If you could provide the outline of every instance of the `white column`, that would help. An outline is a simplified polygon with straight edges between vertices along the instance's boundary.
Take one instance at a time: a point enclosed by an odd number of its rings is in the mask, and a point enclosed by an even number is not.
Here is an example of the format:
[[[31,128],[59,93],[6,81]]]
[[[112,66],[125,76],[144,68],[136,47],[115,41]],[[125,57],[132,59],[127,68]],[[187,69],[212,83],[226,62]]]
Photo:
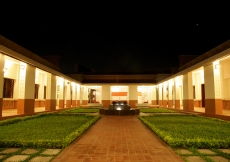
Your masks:
[[[33,114],[34,112],[34,104],[35,98],[34,100],[35,90],[35,67],[32,66],[28,64],[21,62],[20,65],[19,86],[19,93],[18,97],[17,106],[18,114]]]
[[[163,85],[163,107],[167,107],[167,99],[168,101],[167,96],[168,94],[167,89],[167,85],[168,87],[167,82],[164,82]]]
[[[171,78],[168,82],[168,106],[169,108],[173,108],[173,99],[172,96],[173,98],[172,94],[173,82],[173,81]]]
[[[162,93],[162,84],[159,84],[158,88],[159,96],[159,106],[163,106],[163,102]]]
[[[129,97],[128,102],[131,108],[136,108],[136,104],[138,103],[138,98],[137,85],[129,85]]]
[[[181,102],[180,104],[181,98],[181,93],[180,95],[181,86],[182,82],[181,84],[182,80],[181,82],[181,77],[177,76],[179,77],[175,77],[174,80],[174,88],[175,102],[175,107],[173,108],[180,109],[180,108]]]
[[[208,114],[221,114],[223,113],[222,108],[222,98],[221,93],[220,76],[219,61],[217,61],[210,64],[204,66],[204,73],[205,91],[205,113]]]
[[[183,75],[183,110],[189,111],[193,111],[194,109],[193,93],[192,75],[192,72],[188,72],[187,74]]]
[[[46,105],[45,109],[51,111],[56,110],[56,76],[54,74],[48,73],[47,74],[47,79],[46,94]]]
[[[2,116],[2,112],[3,100],[3,92],[4,78],[4,70],[3,72],[4,68],[5,60],[5,55],[4,55],[0,53],[0,120]]]

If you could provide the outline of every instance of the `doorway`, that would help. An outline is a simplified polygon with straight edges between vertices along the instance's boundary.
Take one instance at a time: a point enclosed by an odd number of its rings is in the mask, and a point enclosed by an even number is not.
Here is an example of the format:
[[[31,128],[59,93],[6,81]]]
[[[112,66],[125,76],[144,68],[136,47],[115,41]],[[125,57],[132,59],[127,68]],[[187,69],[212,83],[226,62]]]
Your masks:
[[[201,84],[201,95],[202,103],[202,107],[205,107],[205,85],[203,84]]]

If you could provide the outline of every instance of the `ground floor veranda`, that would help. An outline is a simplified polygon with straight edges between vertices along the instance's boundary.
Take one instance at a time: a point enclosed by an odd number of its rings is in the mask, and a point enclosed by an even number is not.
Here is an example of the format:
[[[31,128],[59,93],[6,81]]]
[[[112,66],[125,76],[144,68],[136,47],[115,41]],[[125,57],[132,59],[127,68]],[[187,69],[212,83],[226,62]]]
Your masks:
[[[25,116],[25,114],[18,114],[17,109],[4,109],[6,110],[2,110],[2,119],[4,119],[16,117]],[[165,108],[168,109],[179,111],[183,113],[194,113],[201,114],[205,115],[205,108],[198,107],[194,107],[194,110],[192,111],[185,111],[183,110],[183,106],[181,106],[180,109],[170,108]],[[224,109],[223,112],[223,114],[216,116],[215,115],[211,117],[221,118],[220,119],[230,120],[230,110]],[[38,107],[34,108],[34,114],[46,112],[51,112],[47,110],[46,111],[45,107]],[[56,111],[61,111],[71,109],[73,108],[59,108],[57,105],[56,107]]]

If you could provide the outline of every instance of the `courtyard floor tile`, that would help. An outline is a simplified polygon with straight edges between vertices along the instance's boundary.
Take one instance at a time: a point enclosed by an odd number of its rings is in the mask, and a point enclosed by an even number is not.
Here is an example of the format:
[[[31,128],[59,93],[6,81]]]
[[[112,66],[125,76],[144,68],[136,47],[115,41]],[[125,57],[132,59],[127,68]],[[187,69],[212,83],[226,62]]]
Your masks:
[[[5,160],[3,161],[6,162],[17,162],[26,160],[29,156],[27,155],[16,155],[12,156],[8,158]]]
[[[0,152],[0,153],[5,154],[7,154],[15,152],[19,150],[21,148],[7,148],[9,149],[5,149],[5,150]]]
[[[54,155],[58,154],[61,150],[62,149],[46,149],[45,151],[40,154],[49,155]]]
[[[34,149],[27,149],[23,151],[22,150],[21,154],[34,154],[38,152],[38,150]]]
[[[147,127],[135,116],[102,116],[102,118],[96,123],[87,131],[81,137],[76,140],[69,146],[65,149],[55,158],[54,158],[53,162],[60,162],[64,161],[68,162],[87,161],[144,161],[160,161],[183,162],[182,158],[178,155],[166,144]]]
[[[205,160],[198,156],[189,156],[185,158],[187,159],[186,160],[189,162],[207,162]]]
[[[229,162],[229,160],[224,158],[225,157],[217,156],[206,156],[215,162]]]
[[[203,154],[216,154],[216,153],[208,149],[197,149],[197,151]]]
[[[50,160],[54,157],[50,156],[46,157],[40,156],[36,156],[38,157],[35,157],[28,162],[50,162]]]

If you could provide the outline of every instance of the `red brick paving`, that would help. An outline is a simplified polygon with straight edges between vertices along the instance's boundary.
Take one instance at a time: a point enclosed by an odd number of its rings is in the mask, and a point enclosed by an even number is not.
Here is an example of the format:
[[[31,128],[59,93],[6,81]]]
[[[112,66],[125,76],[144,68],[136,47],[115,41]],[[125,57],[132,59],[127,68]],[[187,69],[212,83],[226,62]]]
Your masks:
[[[130,162],[141,161],[146,162],[150,161],[159,162],[182,162],[183,160],[167,145],[148,128],[135,116],[102,116],[102,118],[89,129],[83,136],[76,140],[69,146],[60,153],[52,162],[86,162],[90,161],[97,162],[110,162],[115,161]]]

